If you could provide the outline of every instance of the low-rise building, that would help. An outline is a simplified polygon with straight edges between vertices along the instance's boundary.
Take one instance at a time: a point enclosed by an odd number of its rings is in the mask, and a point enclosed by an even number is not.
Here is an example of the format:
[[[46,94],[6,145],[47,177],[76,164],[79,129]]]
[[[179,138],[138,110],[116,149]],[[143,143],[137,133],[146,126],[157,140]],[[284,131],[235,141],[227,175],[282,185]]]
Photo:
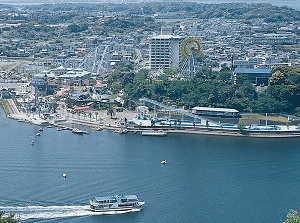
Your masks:
[[[226,117],[238,117],[240,116],[239,111],[235,109],[225,108],[221,108],[203,107],[196,107],[192,108],[192,114],[198,115],[201,116],[209,116]]]
[[[254,84],[257,85],[268,85],[268,81],[271,76],[271,69],[269,68],[238,68],[234,69],[234,72],[238,80],[238,76],[241,75],[246,75],[249,81]]]

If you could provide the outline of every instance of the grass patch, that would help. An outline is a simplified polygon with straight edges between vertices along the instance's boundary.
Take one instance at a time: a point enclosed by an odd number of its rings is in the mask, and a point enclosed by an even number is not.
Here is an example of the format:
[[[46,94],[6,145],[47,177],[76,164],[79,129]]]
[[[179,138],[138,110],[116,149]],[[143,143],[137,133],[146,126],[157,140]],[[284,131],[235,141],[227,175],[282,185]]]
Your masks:
[[[257,120],[261,119],[265,120],[266,118],[266,116],[261,114],[241,114],[242,118],[257,119]],[[286,117],[282,116],[274,116],[268,115],[267,118],[269,120],[281,122],[288,122],[288,119]]]
[[[10,106],[9,106],[7,101],[3,99],[1,101],[4,111],[6,115],[10,114],[11,112]]]

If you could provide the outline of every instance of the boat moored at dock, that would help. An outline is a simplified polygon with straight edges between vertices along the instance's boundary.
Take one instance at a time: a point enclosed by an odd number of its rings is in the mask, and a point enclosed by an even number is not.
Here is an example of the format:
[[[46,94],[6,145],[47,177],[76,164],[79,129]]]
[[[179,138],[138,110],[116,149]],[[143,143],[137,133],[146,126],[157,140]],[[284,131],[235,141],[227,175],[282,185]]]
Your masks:
[[[142,136],[166,136],[167,134],[167,132],[160,130],[157,131],[153,130],[146,130],[141,132]]]
[[[102,131],[103,129],[104,128],[99,126],[97,127],[93,127],[92,130],[97,131]]]
[[[96,198],[90,200],[90,210],[96,212],[120,211],[122,211],[141,210],[143,205],[146,202],[139,201],[136,195],[111,195],[113,196],[95,197]]]
[[[77,128],[73,128],[72,131],[72,133],[84,135],[82,134],[88,134],[88,132],[83,130],[81,130]]]

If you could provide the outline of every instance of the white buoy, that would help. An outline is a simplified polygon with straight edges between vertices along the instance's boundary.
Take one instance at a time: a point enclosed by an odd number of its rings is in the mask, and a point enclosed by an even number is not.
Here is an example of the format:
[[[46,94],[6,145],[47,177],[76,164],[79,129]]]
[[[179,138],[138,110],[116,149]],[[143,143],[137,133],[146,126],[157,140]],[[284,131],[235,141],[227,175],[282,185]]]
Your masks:
[[[63,178],[66,178],[68,176],[66,175],[68,174],[64,173],[62,174]]]

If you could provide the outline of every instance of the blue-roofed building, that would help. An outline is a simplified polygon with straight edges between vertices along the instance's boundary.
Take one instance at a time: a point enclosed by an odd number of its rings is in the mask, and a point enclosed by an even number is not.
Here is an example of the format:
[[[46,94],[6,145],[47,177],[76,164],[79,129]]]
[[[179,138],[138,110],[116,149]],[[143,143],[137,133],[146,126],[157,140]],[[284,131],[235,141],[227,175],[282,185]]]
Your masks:
[[[249,81],[254,84],[259,85],[263,85],[261,84],[268,85],[268,81],[271,76],[271,70],[273,69],[267,68],[236,68],[234,71],[238,79],[238,76],[243,74],[247,76]]]

